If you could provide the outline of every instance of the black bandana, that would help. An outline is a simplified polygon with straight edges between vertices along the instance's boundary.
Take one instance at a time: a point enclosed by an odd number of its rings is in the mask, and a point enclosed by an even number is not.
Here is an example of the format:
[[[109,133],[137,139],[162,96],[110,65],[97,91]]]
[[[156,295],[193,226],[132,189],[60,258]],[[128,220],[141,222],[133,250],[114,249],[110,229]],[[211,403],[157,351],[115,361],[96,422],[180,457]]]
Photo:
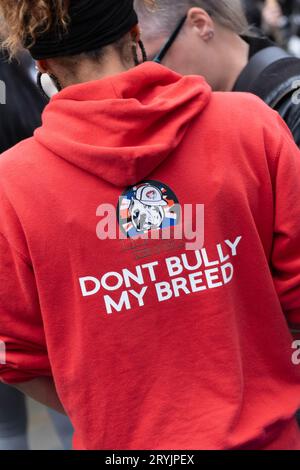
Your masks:
[[[56,27],[50,31],[39,35],[34,45],[30,47],[31,38],[28,38],[26,44],[33,58],[37,60],[78,54],[99,49],[104,46],[111,44],[120,39],[134,27],[138,22],[137,16],[133,7],[133,0],[71,0],[71,5],[69,10],[70,22],[67,32],[63,32]]]

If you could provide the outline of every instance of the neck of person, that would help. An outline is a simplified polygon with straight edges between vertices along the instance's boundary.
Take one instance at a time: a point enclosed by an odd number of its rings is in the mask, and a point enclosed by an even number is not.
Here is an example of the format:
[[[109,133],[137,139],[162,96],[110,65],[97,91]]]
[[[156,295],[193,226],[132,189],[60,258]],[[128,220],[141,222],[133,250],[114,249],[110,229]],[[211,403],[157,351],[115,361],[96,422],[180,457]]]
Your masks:
[[[220,43],[220,48],[221,66],[223,71],[228,71],[225,73],[221,73],[222,77],[218,86],[219,91],[232,91],[237,80],[243,69],[245,68],[249,61],[249,46],[241,37],[234,33],[232,33],[227,36],[226,40],[225,40]]]
[[[103,58],[99,61],[94,60],[88,57],[84,57],[77,62],[75,68],[69,68],[66,66],[63,68],[59,67],[55,67],[54,75],[58,78],[60,85],[64,88],[72,85],[89,82],[90,81],[99,80],[122,73],[135,66],[133,58],[130,57],[126,58],[122,58],[113,50],[106,53]]]

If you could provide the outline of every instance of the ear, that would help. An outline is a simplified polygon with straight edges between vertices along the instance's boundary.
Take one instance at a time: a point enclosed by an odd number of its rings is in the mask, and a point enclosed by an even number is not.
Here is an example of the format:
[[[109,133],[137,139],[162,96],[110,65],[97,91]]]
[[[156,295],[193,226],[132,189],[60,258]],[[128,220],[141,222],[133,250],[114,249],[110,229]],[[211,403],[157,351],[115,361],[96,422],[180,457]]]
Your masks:
[[[134,26],[131,30],[131,32],[132,40],[136,42],[139,42],[141,38],[141,31],[139,25]]]
[[[37,60],[36,63],[37,67],[39,71],[39,72],[43,73],[47,73],[49,71],[49,67],[47,61],[48,60]]]
[[[211,39],[214,35],[215,26],[213,20],[209,14],[205,10],[201,8],[193,7],[188,12],[186,21],[189,26],[196,29],[197,34],[201,37],[202,40],[207,41]]]

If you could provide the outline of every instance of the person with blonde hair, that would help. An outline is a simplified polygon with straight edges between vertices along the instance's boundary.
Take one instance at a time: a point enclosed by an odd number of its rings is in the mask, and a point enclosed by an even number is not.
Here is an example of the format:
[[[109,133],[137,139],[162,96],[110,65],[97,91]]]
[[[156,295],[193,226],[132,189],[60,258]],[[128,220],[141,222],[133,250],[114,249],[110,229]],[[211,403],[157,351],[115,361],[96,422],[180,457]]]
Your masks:
[[[250,92],[260,97],[267,104],[281,115],[291,131],[296,142],[300,147],[300,108],[299,104],[300,88],[300,58],[293,57],[266,37],[252,31],[249,27],[240,0],[134,0],[143,34],[143,38],[149,58],[158,62],[183,75],[194,74],[203,76],[215,91]],[[276,0],[271,0],[266,9],[267,18],[271,17],[270,22],[278,21],[278,4]]]
[[[74,448],[81,449],[300,449],[300,433],[294,416],[300,403],[300,372],[290,328],[296,335],[300,328],[300,153],[282,119],[255,96],[236,93],[214,93],[202,77],[180,75],[159,64],[148,62],[132,0],[19,0],[0,0],[0,11],[7,25],[5,44],[12,57],[20,46],[27,47],[39,68],[39,85],[47,94],[46,81],[51,80],[56,92],[43,112],[42,126],[30,137],[0,157],[0,340],[6,347],[6,362],[0,365],[0,378],[37,400],[69,416],[74,426]],[[209,41],[211,28],[204,33]]]

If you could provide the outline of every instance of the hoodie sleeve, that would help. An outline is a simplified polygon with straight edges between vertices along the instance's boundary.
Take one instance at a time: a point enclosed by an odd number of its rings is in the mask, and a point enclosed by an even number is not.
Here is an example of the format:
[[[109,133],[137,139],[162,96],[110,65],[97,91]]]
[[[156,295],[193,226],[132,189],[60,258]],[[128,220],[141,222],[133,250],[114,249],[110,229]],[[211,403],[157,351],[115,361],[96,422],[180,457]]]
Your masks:
[[[51,375],[50,366],[47,353],[43,328],[33,270],[27,259],[9,244],[5,237],[0,232],[0,345],[1,349],[0,366],[0,379],[4,382],[13,384],[31,380],[36,377]]]
[[[272,266],[274,283],[284,312],[292,332],[298,336],[298,330],[300,330],[300,152],[298,148],[295,144],[289,131],[284,122],[277,116],[277,121],[272,129],[273,141],[275,136],[277,143],[277,150],[274,155],[276,159],[274,167],[274,198],[275,206],[274,229],[274,236],[272,256]]]

